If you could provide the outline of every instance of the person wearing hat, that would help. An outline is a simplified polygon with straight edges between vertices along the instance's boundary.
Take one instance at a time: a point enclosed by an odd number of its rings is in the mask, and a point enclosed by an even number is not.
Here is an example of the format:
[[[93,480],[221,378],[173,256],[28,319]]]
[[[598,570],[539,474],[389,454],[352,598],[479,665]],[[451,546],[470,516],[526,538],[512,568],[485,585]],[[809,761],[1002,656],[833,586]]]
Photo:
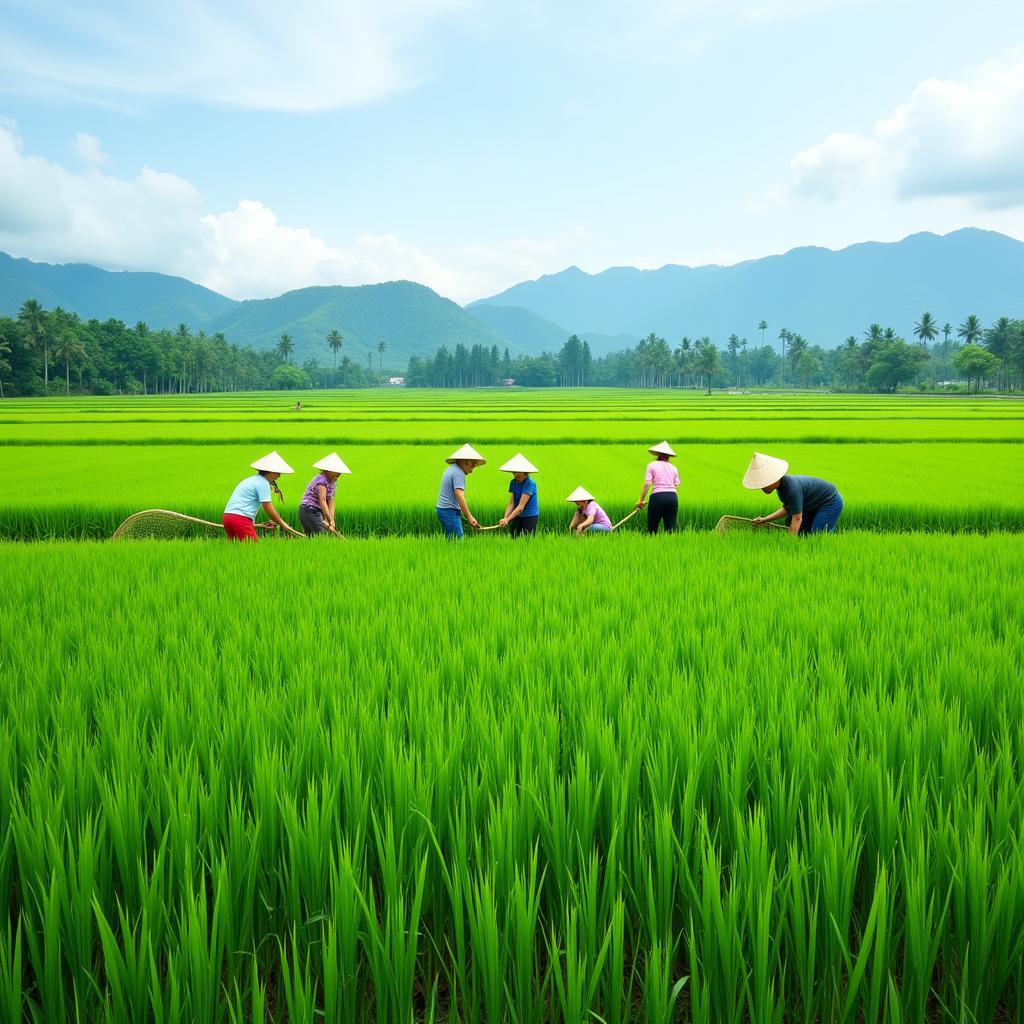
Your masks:
[[[576,505],[576,510],[569,526],[570,532],[580,537],[585,533],[611,533],[613,528],[610,519],[591,494],[582,487],[578,487],[568,496],[567,501]]]
[[[254,520],[261,506],[271,521],[271,529],[275,525],[296,536],[303,536],[282,520],[272,503],[272,491],[283,497],[275,481],[283,474],[290,474],[295,471],[274,451],[250,465],[257,472],[239,483],[234,490],[225,508],[222,518],[222,524],[229,539],[243,541],[258,541]]]
[[[462,517],[463,515],[474,529],[479,529],[479,523],[469,510],[465,497],[466,477],[479,465],[484,465],[486,461],[471,445],[466,444],[446,459],[448,467],[442,475],[436,511],[446,538],[450,540],[463,538]]]
[[[843,509],[843,500],[834,484],[816,477],[791,475],[787,461],[756,452],[742,480],[747,489],[759,489],[768,494],[777,492],[783,507],[769,515],[752,519],[753,525],[763,525],[787,516],[790,534],[834,532]]]
[[[660,524],[664,524],[665,532],[676,532],[678,509],[678,500],[677,489],[680,484],[679,472],[668,460],[677,455],[666,440],[648,449],[657,458],[647,465],[644,484],[641,495],[636,507],[642,509],[649,490],[651,494],[647,516],[648,533],[657,533]]]
[[[351,471],[336,453],[332,453],[312,465],[320,471],[308,484],[299,506],[299,518],[306,535],[310,536],[328,532],[337,533],[335,522],[335,491],[337,480],[341,474],[350,475]]]
[[[498,525],[509,527],[511,536],[515,538],[524,533],[531,534],[535,533],[539,518],[539,509],[537,484],[529,475],[539,471],[519,452],[517,455],[500,467],[501,471],[513,473],[509,486],[509,497],[507,507]]]

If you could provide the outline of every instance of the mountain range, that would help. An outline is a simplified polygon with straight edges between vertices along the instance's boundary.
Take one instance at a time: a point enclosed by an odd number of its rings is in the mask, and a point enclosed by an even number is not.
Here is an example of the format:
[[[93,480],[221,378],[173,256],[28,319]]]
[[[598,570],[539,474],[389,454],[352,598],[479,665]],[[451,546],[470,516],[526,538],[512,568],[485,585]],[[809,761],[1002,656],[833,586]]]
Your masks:
[[[772,339],[783,326],[829,348],[877,321],[908,338],[923,310],[955,325],[974,312],[986,324],[1003,315],[1024,316],[1024,242],[995,232],[967,228],[942,236],[921,232],[894,243],[863,242],[837,251],[811,247],[728,266],[666,266],[653,271],[620,266],[592,275],[574,267],[515,286],[463,308],[422,285],[404,281],[354,287],[332,286],[303,288],[272,298],[239,302],[181,278],[155,273],[113,272],[82,264],[50,265],[0,254],[0,315],[15,316],[23,300],[36,297],[47,309],[59,305],[86,318],[144,321],[152,328],[174,328],[182,322],[195,331],[222,332],[230,341],[263,349],[274,346],[285,331],[294,339],[296,362],[314,356],[324,365],[330,360],[325,338],[335,328],[345,336],[342,354],[361,362],[370,353],[375,365],[378,342],[386,341],[385,364],[400,368],[412,354],[427,355],[443,344],[508,348],[513,355],[557,350],[572,332],[587,340],[595,356],[626,347],[652,331],[675,343],[683,336],[708,336],[721,346],[732,332],[756,342],[759,322],[766,319]]]
[[[466,307],[475,314],[479,306],[510,307],[526,310],[548,322],[570,326],[582,337],[587,331],[642,336],[653,330],[674,344],[684,334],[693,338],[707,335],[720,346],[731,333],[756,339],[758,322],[766,319],[774,337],[782,326],[801,334],[810,341],[832,349],[851,333],[859,336],[874,321],[908,338],[922,311],[930,311],[940,323],[958,324],[972,312],[987,324],[1003,315],[1024,316],[1024,242],[995,232],[967,228],[944,235],[917,233],[895,243],[863,242],[837,251],[811,247],[728,266],[667,266],[651,271],[619,266],[591,276],[576,267],[520,284]]]

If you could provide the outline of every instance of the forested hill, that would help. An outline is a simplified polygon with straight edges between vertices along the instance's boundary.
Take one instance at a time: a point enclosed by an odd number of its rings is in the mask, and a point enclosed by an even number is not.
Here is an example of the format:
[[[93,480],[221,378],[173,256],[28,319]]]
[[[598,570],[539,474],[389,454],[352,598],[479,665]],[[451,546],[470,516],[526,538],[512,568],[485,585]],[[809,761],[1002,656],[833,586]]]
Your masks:
[[[300,363],[313,356],[323,365],[331,365],[332,354],[326,345],[327,334],[336,329],[344,336],[339,358],[346,355],[364,366],[370,353],[375,368],[379,363],[378,343],[385,341],[384,365],[403,366],[411,354],[431,355],[442,344],[454,350],[457,345],[509,348],[513,355],[524,351],[524,346],[485,325],[455,303],[412,281],[352,287],[337,286],[313,287],[288,292],[275,298],[239,302],[183,279],[155,273],[109,271],[83,264],[50,265],[0,254],[0,316],[15,317],[26,299],[36,299],[48,310],[58,306],[87,320],[119,320],[130,326],[143,321],[153,330],[176,329],[182,323],[194,332],[223,333],[230,343],[266,350],[275,347],[285,332],[294,344],[294,361]],[[551,341],[549,347],[560,347],[570,331]]]
[[[582,336],[592,331],[643,336],[652,330],[674,341],[683,336],[707,336],[720,344],[732,333],[760,341],[756,324],[765,319],[773,339],[783,326],[804,336],[808,341],[831,349],[852,333],[859,335],[874,321],[893,328],[907,338],[924,310],[930,311],[939,322],[959,323],[971,312],[987,323],[1003,315],[1024,315],[1024,242],[995,232],[969,228],[941,236],[921,232],[896,243],[862,243],[837,251],[820,248],[799,248],[782,255],[744,262],[733,266],[667,266],[651,271],[621,266],[592,276],[575,267],[516,286],[467,307],[473,313],[480,304],[491,317],[494,306],[511,306],[572,329]]]
[[[86,264],[53,265],[14,258],[0,251],[0,316],[16,316],[24,300],[35,299],[48,308],[59,306],[86,319],[118,319],[130,325],[142,321],[154,328],[173,328],[183,322],[193,329],[203,328],[214,317],[237,305],[233,300],[182,278],[157,273],[135,272],[111,272]]]
[[[297,364],[312,356],[329,365],[332,357],[325,340],[332,329],[340,330],[344,338],[341,353],[364,364],[369,352],[375,367],[378,363],[378,344],[385,341],[384,365],[403,366],[410,355],[431,353],[441,344],[453,349],[460,343],[469,348],[476,344],[519,352],[519,347],[480,322],[456,304],[420,284],[404,281],[353,287],[334,286],[312,287],[289,292],[276,298],[241,302],[206,325],[207,332],[220,331],[232,341],[264,349],[275,346],[283,332],[294,341]]]

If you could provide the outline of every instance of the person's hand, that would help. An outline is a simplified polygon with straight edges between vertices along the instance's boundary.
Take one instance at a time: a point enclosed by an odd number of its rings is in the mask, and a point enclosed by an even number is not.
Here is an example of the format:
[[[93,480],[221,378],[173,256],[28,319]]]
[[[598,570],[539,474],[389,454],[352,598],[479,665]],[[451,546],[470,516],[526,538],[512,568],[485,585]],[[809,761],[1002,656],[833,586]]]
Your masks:
[[[263,526],[263,528],[271,531],[277,529],[277,524],[272,521],[267,521]]]
[[[581,526],[579,526],[575,528],[577,535],[581,536],[585,529]]]
[[[752,519],[752,525],[758,526],[763,525],[766,521],[766,517],[756,517]]]
[[[475,529],[479,529],[480,525],[478,521],[475,517],[471,516],[469,518],[470,525]]]
[[[644,500],[642,499],[636,503],[636,508],[641,510],[644,506]]]
[[[497,525],[504,527],[508,526],[509,520],[507,517],[502,517],[499,521]]]

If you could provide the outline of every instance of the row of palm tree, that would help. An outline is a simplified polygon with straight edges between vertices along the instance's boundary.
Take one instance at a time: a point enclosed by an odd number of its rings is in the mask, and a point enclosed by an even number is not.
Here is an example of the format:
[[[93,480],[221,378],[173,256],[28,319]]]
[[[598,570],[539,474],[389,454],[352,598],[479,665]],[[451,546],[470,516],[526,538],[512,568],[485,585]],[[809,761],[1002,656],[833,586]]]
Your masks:
[[[326,343],[332,354],[332,369],[336,375],[337,369],[337,362],[338,352],[342,349],[344,341],[343,336],[337,329],[333,329],[327,336]],[[290,336],[285,332],[281,336],[276,346],[276,351],[284,363],[289,363],[294,350],[294,343]],[[379,356],[379,372],[382,372],[383,355],[387,349],[387,343],[383,339],[378,342],[377,349]],[[368,352],[368,364],[370,358]]]

